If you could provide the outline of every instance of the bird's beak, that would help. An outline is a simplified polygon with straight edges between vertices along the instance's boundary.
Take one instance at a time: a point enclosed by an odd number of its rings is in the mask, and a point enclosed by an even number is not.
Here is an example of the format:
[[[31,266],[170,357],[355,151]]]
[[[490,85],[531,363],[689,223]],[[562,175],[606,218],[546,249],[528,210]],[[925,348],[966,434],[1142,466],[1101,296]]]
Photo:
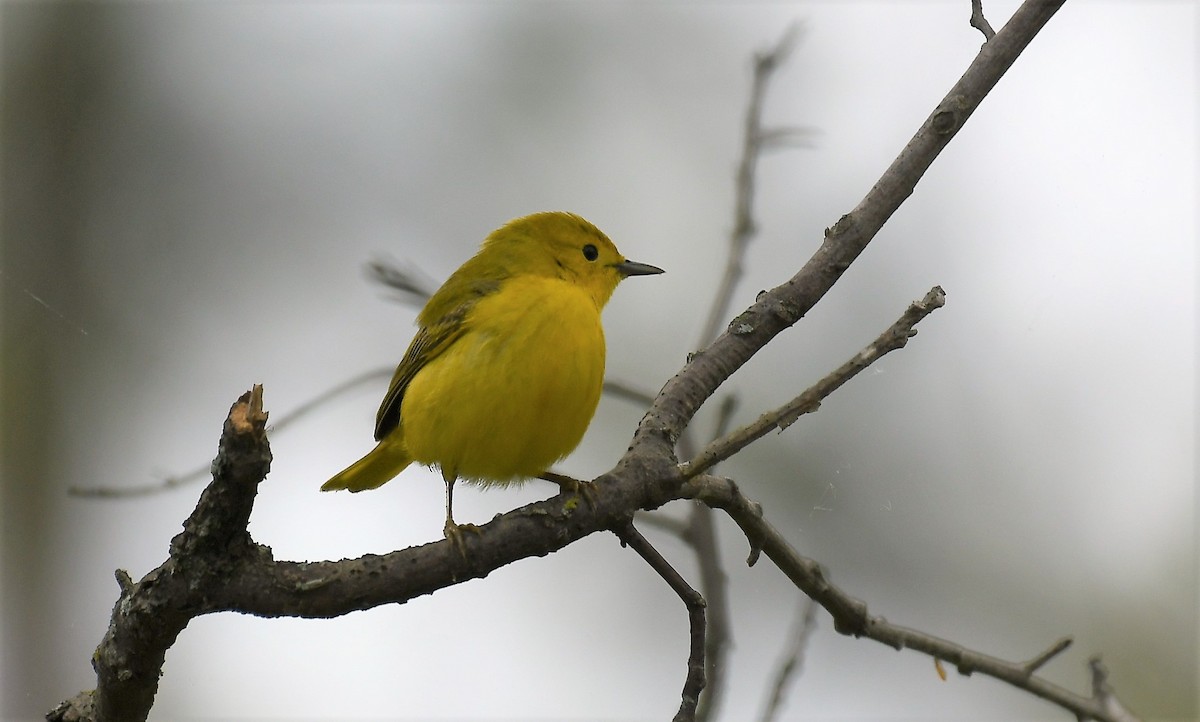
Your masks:
[[[627,260],[613,265],[623,277],[646,275],[654,275],[664,273],[663,269],[647,264]]]

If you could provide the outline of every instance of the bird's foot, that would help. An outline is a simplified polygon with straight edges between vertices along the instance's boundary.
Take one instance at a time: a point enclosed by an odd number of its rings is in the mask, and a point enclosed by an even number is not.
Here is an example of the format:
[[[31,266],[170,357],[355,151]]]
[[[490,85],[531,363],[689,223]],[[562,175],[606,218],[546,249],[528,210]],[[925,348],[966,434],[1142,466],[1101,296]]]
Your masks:
[[[456,524],[452,520],[448,520],[444,527],[444,535],[464,559],[468,558],[464,537],[464,531],[477,535],[481,534],[479,526],[472,524]]]
[[[590,510],[595,510],[596,486],[591,482],[576,479],[569,476],[546,470],[540,477],[559,486],[562,493],[569,493],[574,495],[578,498],[582,498]]]

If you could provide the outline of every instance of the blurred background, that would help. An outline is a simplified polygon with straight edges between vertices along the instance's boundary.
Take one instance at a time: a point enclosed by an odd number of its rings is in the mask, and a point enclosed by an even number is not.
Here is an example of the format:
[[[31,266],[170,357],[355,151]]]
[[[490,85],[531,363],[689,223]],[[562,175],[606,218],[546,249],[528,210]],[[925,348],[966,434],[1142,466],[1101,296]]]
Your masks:
[[[211,460],[228,406],[258,381],[274,419],[357,373],[393,367],[410,340],[415,312],[364,279],[365,262],[386,255],[442,280],[502,221],[541,209],[571,209],[598,224],[629,257],[668,269],[666,275],[622,285],[606,312],[610,377],[655,392],[694,349],[724,260],[752,59],[799,20],[804,37],[770,88],[766,124],[817,128],[810,148],[770,152],[759,165],[758,227],[734,307],[788,278],[818,246],[823,230],[854,206],[970,62],[982,42],[961,2],[656,3],[7,3],[1,6],[3,172],[0,264],[3,426],[0,718],[31,719],[96,681],[89,662],[116,599],[115,568],[139,577],[161,563],[202,487],[198,483],[147,497],[109,500],[69,496],[70,487],[133,487],[184,472]],[[1197,4],[1072,1],[1047,25],[832,294],[725,385],[740,401],[737,424],[789,399],[867,343],[935,283],[946,288],[948,305],[921,324],[919,336],[829,398],[821,410],[723,465],[800,551],[826,564],[832,579],[887,618],[1007,659],[1028,659],[1064,634],[1077,640],[1044,674],[1075,691],[1087,691],[1086,658],[1102,652],[1124,701],[1150,720],[1197,718],[1196,394]],[[677,599],[637,557],[601,533],[561,551],[424,598],[331,621],[267,620],[225,613],[195,620],[168,653],[154,719],[667,719],[677,707],[687,647],[686,617]],[[385,552],[441,536],[443,484],[418,468],[370,495],[320,495],[318,485],[369,447],[383,380],[357,388],[271,438],[276,461],[259,495],[250,532],[282,559],[321,560]],[[822,612],[783,719],[1068,719],[1066,713],[985,677],[939,679],[929,658],[838,635]],[[745,568],[746,543],[731,522],[718,522],[734,617],[722,720],[750,720],[763,708],[799,595],[769,562]],[[560,469],[589,478],[617,461],[644,409],[606,398],[583,445]],[[557,490],[538,481],[518,490],[461,490],[455,501],[459,521],[481,521]],[[694,580],[695,560],[678,540],[651,528],[646,534]],[[1018,3],[986,2],[989,21],[999,29]],[[710,412],[693,424],[701,438],[713,428]]]

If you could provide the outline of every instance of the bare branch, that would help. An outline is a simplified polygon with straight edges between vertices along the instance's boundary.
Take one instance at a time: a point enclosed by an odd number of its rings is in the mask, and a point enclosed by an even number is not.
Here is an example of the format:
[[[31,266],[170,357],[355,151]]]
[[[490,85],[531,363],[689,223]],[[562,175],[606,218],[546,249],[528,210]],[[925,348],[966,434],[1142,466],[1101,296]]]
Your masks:
[[[698,701],[705,684],[705,601],[637,530],[630,521],[612,529],[623,543],[633,549],[662,577],[681,599],[688,611],[690,634],[690,645],[686,676],[680,708],[674,718],[674,722],[690,722],[695,719]]]
[[[812,139],[818,133],[817,129],[809,127],[782,127],[780,128],[764,129],[759,132],[758,145],[763,150],[771,150],[779,148],[808,148],[813,146]]]
[[[628,401],[636,405],[643,406],[648,406],[654,399],[653,395],[624,382],[609,379],[605,379],[603,386],[603,392],[610,396]]]
[[[794,23],[788,27],[772,49],[758,54],[755,59],[750,94],[743,127],[742,152],[735,181],[734,218],[723,275],[714,294],[708,318],[701,332],[699,347],[710,344],[717,335],[729,314],[734,291],[743,273],[743,265],[749,242],[755,234],[754,203],[758,159],[765,150],[802,137],[802,133],[789,129],[767,130],[763,128],[762,115],[769,81],[775,69],[785,62],[798,41],[800,26]],[[710,604],[707,659],[709,683],[700,701],[697,718],[701,722],[716,718],[725,688],[727,647],[730,638],[731,614],[727,591],[727,577],[721,566],[713,511],[705,505],[696,505],[689,514],[685,538],[694,549],[701,576],[701,586]],[[726,396],[719,412],[714,438],[723,435],[731,420],[737,403],[735,396]],[[693,434],[684,429],[677,445],[677,452],[685,456],[693,455]]]
[[[204,480],[210,474],[210,464],[202,464],[187,472],[148,483],[122,487],[102,486],[87,487],[75,486],[69,487],[68,494],[72,496],[110,499],[127,498],[157,494]],[[392,370],[387,368],[377,368],[365,372],[339,383],[309,399],[268,427],[268,431],[273,433],[281,431],[324,405],[358,386],[379,381],[386,381],[392,374]]]
[[[124,571],[116,573],[121,590],[108,630],[92,658],[98,681],[92,700],[96,720],[145,720],[152,706],[167,649],[192,618],[204,612],[204,594],[231,565],[261,552],[251,541],[246,529],[258,485],[269,471],[271,456],[266,440],[266,414],[262,408],[262,386],[256,386],[233,405],[226,420],[217,457],[212,464],[213,478],[181,532],[171,542],[169,560],[134,585]]]
[[[1105,709],[1115,722],[1138,722],[1136,715],[1123,705],[1116,696],[1108,681],[1108,670],[1102,662],[1100,656],[1096,655],[1090,658],[1088,663],[1092,678],[1092,685],[1093,699]]]
[[[784,658],[780,664],[768,703],[760,719],[764,722],[770,722],[776,718],[781,710],[784,696],[788,685],[802,669],[804,654],[809,639],[816,626],[816,612],[818,605],[810,598],[804,596],[802,604],[798,605],[796,618],[793,624],[793,628],[788,636],[789,642]]]
[[[995,32],[986,18],[983,13],[982,0],[971,0],[972,11],[970,21],[971,26],[979,30],[984,35],[985,40],[989,41],[995,36]]]
[[[389,256],[378,256],[366,265],[365,272],[369,280],[376,282],[396,292],[396,300],[420,308],[435,293],[440,284],[416,265],[411,263],[402,263]]]
[[[202,480],[207,477],[208,466],[197,466],[187,472],[146,483],[120,487],[116,486],[69,486],[67,492],[69,496],[106,499],[121,499],[152,495],[162,493],[178,487],[183,487]]]
[[[687,526],[682,538],[694,549],[702,589],[709,604],[708,629],[705,660],[708,685],[700,700],[697,719],[702,722],[716,718],[720,708],[727,679],[729,643],[732,637],[732,615],[728,589],[728,577],[723,568],[713,510],[704,504],[694,504],[688,516]],[[737,406],[737,396],[726,396],[721,402],[713,435],[718,438],[727,431]]]
[[[729,642],[731,638],[732,616],[728,590],[728,577],[722,566],[714,513],[709,507],[696,503],[689,513],[686,531],[683,538],[694,550],[700,577],[700,584],[709,605],[707,640],[705,654],[707,677],[709,684],[701,698],[697,717],[700,721],[714,719],[720,707],[727,678]]]
[[[166,652],[191,619],[207,613],[234,611],[268,617],[328,618],[389,603],[398,603],[487,574],[518,559],[544,555],[588,535],[621,524],[635,508],[654,508],[662,503],[649,495],[651,468],[626,469],[621,482],[609,473],[594,488],[594,504],[579,504],[560,495],[499,516],[465,540],[471,552],[465,557],[446,539],[388,554],[334,562],[299,563],[274,560],[269,548],[254,543],[246,529],[259,483],[265,478],[271,459],[259,386],[234,403],[224,427],[218,454],[212,465],[213,477],[180,534],[171,541],[169,559],[136,583],[118,571],[120,593],[108,630],[94,657],[98,684],[94,693],[75,696],[55,709],[56,719],[145,720],[155,695]],[[700,692],[690,675],[688,694]],[[704,622],[693,613],[693,625]]]
[[[904,347],[909,339],[916,334],[915,325],[945,303],[945,292],[939,287],[934,287],[922,299],[911,304],[901,317],[870,344],[835,370],[785,405],[764,414],[752,423],[711,442],[692,460],[680,464],[680,472],[686,479],[702,473],[717,463],[731,456],[776,428],[783,430],[800,416],[818,410],[821,401],[867,367],[890,352]]]
[[[742,154],[737,173],[734,228],[731,233],[729,251],[722,278],[717,287],[710,313],[701,333],[701,346],[706,345],[716,338],[727,319],[734,290],[743,273],[742,261],[747,246],[756,232],[753,211],[757,163],[764,145],[779,144],[781,139],[772,132],[764,132],[762,124],[762,111],[768,84],[774,72],[787,58],[795,46],[800,34],[801,26],[793,23],[785,32],[772,50],[758,54],[755,60],[750,101],[744,123]]]
[[[711,476],[702,476],[691,480],[684,489],[685,495],[724,510],[731,516],[751,541],[752,547],[760,548],[797,587],[827,610],[833,617],[835,630],[842,634],[868,638],[899,650],[909,648],[955,665],[960,674],[967,675],[977,672],[1001,680],[1053,703],[1083,718],[1107,722],[1130,722],[1123,707],[1110,693],[1098,694],[1091,698],[1081,696],[1032,674],[1027,663],[1005,661],[920,631],[892,624],[882,617],[871,615],[865,602],[851,596],[830,582],[824,569],[814,560],[801,556],[763,516],[759,506],[742,495],[733,480]],[[1050,648],[1057,653],[1061,641]],[[1034,661],[1048,655],[1042,652]]]
[[[821,247],[791,279],[759,296],[754,304],[728,325],[727,330],[705,349],[692,355],[690,362],[665,385],[635,434],[631,450],[635,455],[662,457],[673,454],[676,442],[697,411],[731,375],[780,332],[794,324],[816,304],[864,250],[882,226],[914,190],[921,177],[1044,24],[1049,20],[1065,0],[1026,0],[992,41],[985,44],[968,68],[857,207],[828,229]]]
[[[1060,639],[1044,651],[1025,663],[1023,667],[1027,673],[1031,674],[1035,672],[1058,655],[1070,647],[1073,641],[1070,637],[1065,637]]]
[[[658,529],[683,540],[687,537],[690,527],[689,522],[679,519],[657,512],[636,512],[635,521]]]

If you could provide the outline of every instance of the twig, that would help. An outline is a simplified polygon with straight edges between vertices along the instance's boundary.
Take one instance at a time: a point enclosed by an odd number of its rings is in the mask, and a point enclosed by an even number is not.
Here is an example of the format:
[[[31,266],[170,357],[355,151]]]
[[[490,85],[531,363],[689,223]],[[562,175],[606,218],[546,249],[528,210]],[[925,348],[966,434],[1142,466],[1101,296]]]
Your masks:
[[[429,276],[417,265],[410,263],[402,263],[389,256],[378,256],[367,263],[365,270],[368,279],[397,292],[396,300],[406,304],[418,307],[423,306],[438,288],[438,282]]]
[[[436,283],[414,264],[403,264],[389,257],[380,256],[366,264],[365,272],[369,279],[398,292],[397,299],[404,303],[419,306],[425,303],[436,289]],[[122,499],[153,495],[202,481],[207,478],[210,470],[209,465],[201,464],[186,472],[147,483],[121,487],[105,486],[72,486],[67,489],[68,496],[109,499]],[[361,384],[389,378],[394,371],[389,368],[370,370],[337,384],[306,401],[290,413],[282,416],[269,430],[273,432],[281,430],[333,399]]]
[[[730,395],[722,398],[717,414],[717,419],[712,436],[714,439],[722,437],[727,433],[732,423],[733,418],[739,404],[738,397],[734,395]]]
[[[1136,715],[1122,704],[1115,694],[1108,681],[1108,671],[1098,654],[1089,659],[1088,663],[1092,678],[1091,682],[1093,698],[1100,705],[1118,722],[1138,722]]]
[[[950,641],[916,630],[892,624],[882,617],[870,615],[866,603],[851,596],[830,582],[824,569],[814,560],[801,556],[762,515],[761,507],[743,496],[732,480],[711,476],[702,476],[691,480],[685,487],[684,494],[726,511],[745,533],[753,547],[760,548],[797,587],[827,610],[833,617],[835,630],[844,635],[868,638],[898,650],[909,648],[955,665],[961,675],[969,675],[976,672],[998,679],[1073,712],[1082,719],[1091,719],[1103,722],[1129,722],[1132,718],[1112,695],[1098,693],[1090,698],[1076,694],[1031,673],[1026,662],[1010,662],[975,651]],[[1056,654],[1061,651],[1061,641],[1049,648]],[[1048,653],[1041,653],[1034,661],[1046,657]]]
[[[606,379],[603,385],[603,392],[612,397],[622,399],[643,407],[652,403],[654,399],[653,395],[624,382]]]
[[[935,286],[922,299],[911,304],[902,316],[869,345],[828,375],[786,404],[761,416],[755,421],[717,439],[709,444],[694,458],[680,464],[680,472],[686,479],[702,473],[717,463],[731,456],[776,428],[783,430],[800,416],[818,410],[821,401],[871,364],[888,353],[904,347],[909,339],[917,333],[914,326],[935,310],[943,306],[945,301],[944,290]]]
[[[727,678],[729,642],[732,637],[732,616],[728,588],[728,576],[723,569],[713,509],[703,504],[695,504],[691,510],[683,537],[695,551],[701,586],[709,604],[708,631],[705,660],[708,683],[701,700],[696,719],[701,722],[716,718],[725,689]],[[723,399],[719,409],[713,436],[720,437],[728,430],[737,406],[736,396],[728,396]]]
[[[820,248],[791,279],[759,295],[755,303],[728,325],[727,330],[706,348],[693,354],[688,364],[666,383],[637,429],[630,449],[637,456],[669,458],[679,437],[701,407],[727,379],[784,329],[791,327],[823,297],[873,239],[879,230],[914,190],[921,177],[1028,44],[1065,0],[1027,0],[993,39],[984,45],[967,69],[856,208],[828,229]]]
[[[742,274],[746,247],[756,232],[753,211],[757,163],[765,143],[778,144],[781,136],[762,130],[762,111],[767,88],[773,73],[789,56],[799,37],[800,25],[792,24],[785,32],[772,50],[756,55],[750,99],[744,122],[743,145],[736,180],[736,194],[734,226],[731,233],[729,251],[722,278],[718,285],[710,312],[701,334],[701,345],[706,345],[719,334],[726,321],[733,293]]]
[[[208,471],[208,466],[198,466],[182,474],[169,476],[155,481],[123,487],[111,486],[70,486],[67,490],[67,495],[76,497],[108,499],[131,498],[152,495],[165,492],[175,488],[186,486],[204,479]]]
[[[789,57],[799,38],[800,26],[792,23],[771,50],[757,54],[754,62],[750,96],[743,125],[742,150],[735,181],[734,216],[723,275],[714,294],[708,318],[702,330],[697,347],[707,346],[716,338],[729,315],[734,292],[742,274],[747,249],[757,230],[754,213],[757,162],[765,149],[799,141],[807,136],[802,129],[767,130],[763,126],[762,116],[769,83],[775,72]],[[701,577],[701,587],[709,604],[709,630],[706,655],[709,683],[700,701],[696,720],[704,722],[717,716],[725,689],[727,648],[731,633],[731,613],[727,590],[727,576],[721,566],[713,511],[705,505],[696,505],[688,517],[685,538],[694,549]],[[721,404],[714,439],[723,435],[730,422],[737,403],[735,396],[728,395]],[[685,428],[676,451],[683,456],[694,456],[693,435]]]
[[[979,30],[984,36],[986,41],[990,41],[995,36],[995,32],[986,18],[983,13],[982,0],[971,0],[972,13],[970,19],[971,26]]]
[[[1031,674],[1035,672],[1058,655],[1070,647],[1073,641],[1070,637],[1065,637],[1060,639],[1044,651],[1025,663],[1023,666],[1027,673]]]
[[[147,483],[122,487],[102,486],[87,487],[75,486],[69,487],[68,492],[71,496],[108,499],[129,498],[156,494],[204,480],[210,474],[210,464],[200,465],[185,473]],[[358,386],[390,378],[392,369],[379,368],[370,370],[335,385],[306,401],[267,428],[273,433],[283,430],[325,404]]]
[[[695,504],[689,514],[684,539],[692,546],[697,562],[701,588],[709,605],[708,630],[705,653],[706,675],[709,683],[700,699],[700,704],[696,717],[701,722],[716,718],[724,692],[727,675],[729,641],[731,637],[732,616],[728,590],[728,577],[722,566],[714,512],[703,504]]]
[[[784,657],[779,666],[769,699],[761,718],[762,722],[772,722],[780,713],[786,689],[802,669],[805,651],[811,634],[815,629],[817,604],[810,597],[804,597],[797,609],[797,614],[790,634],[788,647]]]
[[[631,521],[612,529],[623,544],[633,549],[660,575],[682,600],[688,611],[690,634],[690,644],[686,675],[680,707],[674,718],[674,722],[690,722],[695,719],[698,700],[705,685],[705,600],[635,528]]]
[[[668,533],[685,541],[690,530],[690,522],[675,518],[659,512],[640,512],[635,513],[635,521]]]

